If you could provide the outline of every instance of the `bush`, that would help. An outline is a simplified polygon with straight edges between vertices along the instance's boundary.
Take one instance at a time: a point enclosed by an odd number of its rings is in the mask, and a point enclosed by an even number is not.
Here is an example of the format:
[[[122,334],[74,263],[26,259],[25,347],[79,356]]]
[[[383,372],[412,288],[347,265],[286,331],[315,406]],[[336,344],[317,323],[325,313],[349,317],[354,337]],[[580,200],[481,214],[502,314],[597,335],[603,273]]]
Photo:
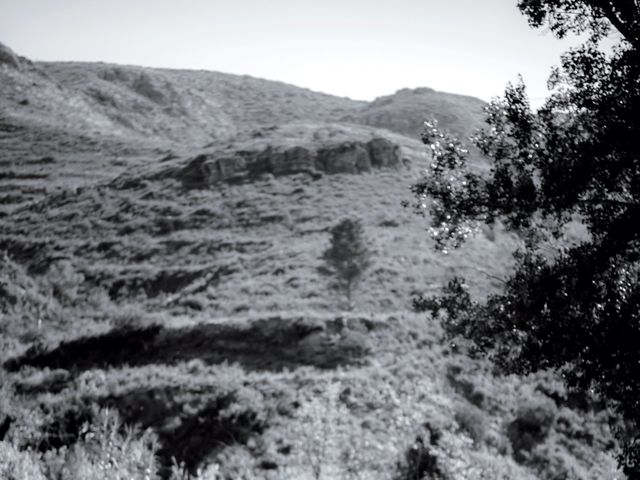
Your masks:
[[[23,266],[13,260],[4,252],[0,252],[0,315],[4,316],[4,320],[0,325],[0,333],[15,336],[26,333],[31,329],[40,328],[42,321],[52,320],[57,321],[61,318],[60,305],[54,298],[49,288],[38,283],[27,271]]]
[[[93,420],[83,425],[76,442],[67,446],[52,447],[42,453],[28,448],[20,448],[16,443],[0,442],[0,478],[18,480],[42,480],[49,479],[82,480],[149,480],[157,478],[158,470],[155,457],[157,446],[155,437],[150,431],[140,432],[133,428],[124,428],[117,413],[109,410],[95,410]]]
[[[428,443],[424,442],[423,435],[418,435],[413,443],[405,452],[403,460],[398,463],[397,468],[397,473],[394,480],[416,480],[425,478],[442,479],[447,477],[440,467],[438,457],[434,452],[438,444],[441,434],[439,430],[426,423],[424,432],[428,438]]]
[[[39,459],[38,455],[31,451],[21,451],[17,449],[12,445],[6,442],[0,442],[0,478],[4,479],[19,480],[46,480]]]
[[[557,413],[557,407],[553,401],[544,397],[533,397],[517,409],[515,417],[507,426],[507,435],[513,448],[514,454],[514,458],[519,462],[525,462],[528,458],[530,453],[534,447],[545,440],[555,421]]]
[[[51,457],[48,462],[51,477],[73,480],[97,480],[118,479],[145,480],[155,478],[158,471],[155,456],[157,445],[155,437],[149,430],[142,433],[133,428],[124,428],[117,413],[109,410],[99,410],[93,422],[84,426],[82,432],[82,440],[68,449],[63,448],[58,450],[58,454]]]
[[[51,265],[48,270],[45,280],[56,298],[64,305],[72,305],[78,300],[78,291],[84,280],[84,276],[76,271],[70,261],[66,260],[61,260]]]
[[[475,406],[465,402],[456,407],[454,417],[461,429],[467,433],[474,442],[474,445],[478,446],[484,441],[487,435],[488,425],[486,414],[481,410]]]

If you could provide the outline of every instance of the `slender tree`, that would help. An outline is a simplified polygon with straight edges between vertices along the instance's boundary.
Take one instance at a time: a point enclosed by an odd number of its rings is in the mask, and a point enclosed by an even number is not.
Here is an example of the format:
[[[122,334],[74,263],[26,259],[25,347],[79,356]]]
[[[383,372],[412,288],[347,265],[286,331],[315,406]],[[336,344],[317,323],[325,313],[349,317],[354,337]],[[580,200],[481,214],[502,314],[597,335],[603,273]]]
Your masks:
[[[347,218],[342,220],[331,229],[331,236],[330,245],[323,255],[323,259],[333,272],[335,276],[333,286],[344,294],[350,306],[354,289],[370,264],[371,253],[366,244],[363,227],[360,220]]]
[[[444,323],[450,335],[463,335],[472,340],[476,351],[488,353],[505,371],[523,373],[549,368],[560,370],[570,387],[590,392],[609,401],[632,428],[620,436],[624,446],[620,461],[630,478],[640,478],[640,247],[640,3],[635,0],[520,0],[519,7],[534,27],[548,26],[559,38],[569,33],[587,34],[586,43],[565,53],[550,79],[551,95],[538,111],[531,110],[522,81],[507,87],[504,97],[494,100],[486,110],[486,127],[473,139],[476,146],[490,162],[491,170],[487,173],[472,170],[467,161],[468,151],[455,139],[440,131],[435,123],[427,123],[423,139],[433,158],[422,179],[413,186],[416,211],[429,214],[432,234],[439,249],[458,246],[481,224],[498,220],[522,234],[527,246],[517,253],[517,267],[502,292],[481,303],[473,303],[460,280],[447,285],[443,298],[416,298],[415,308],[446,312]],[[578,244],[569,244],[562,238],[571,222],[580,222],[588,232]],[[603,49],[602,40],[607,36],[618,41],[612,50]],[[549,245],[558,246],[550,255]]]

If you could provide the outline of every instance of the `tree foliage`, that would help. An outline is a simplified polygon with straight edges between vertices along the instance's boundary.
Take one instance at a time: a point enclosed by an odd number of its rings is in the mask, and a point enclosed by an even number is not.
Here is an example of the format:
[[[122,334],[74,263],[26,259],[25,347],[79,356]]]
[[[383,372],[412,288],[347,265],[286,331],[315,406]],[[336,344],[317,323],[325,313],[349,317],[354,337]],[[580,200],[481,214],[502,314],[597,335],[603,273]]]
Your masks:
[[[334,286],[345,295],[350,305],[353,291],[370,264],[371,253],[366,244],[362,223],[355,219],[345,218],[331,228],[331,241],[330,245],[323,255],[323,259],[332,270],[335,275]]]
[[[517,253],[517,268],[501,293],[480,304],[472,303],[459,282],[449,285],[441,299],[416,299],[416,309],[447,310],[445,323],[451,336],[461,334],[473,340],[477,349],[491,354],[495,361],[508,371],[525,373],[548,367],[560,370],[570,385],[606,398],[628,422],[636,425],[635,435],[625,436],[621,462],[628,476],[640,477],[640,356],[640,5],[635,0],[521,0],[519,6],[533,27],[547,26],[559,37],[572,33],[589,34],[585,44],[566,53],[550,78],[551,95],[538,111],[531,110],[523,81],[507,86],[504,97],[495,99],[486,109],[486,126],[472,141],[490,162],[491,170],[485,173],[469,165],[467,151],[460,142],[439,130],[435,122],[428,122],[423,137],[432,159],[421,180],[413,186],[416,211],[429,214],[432,234],[439,249],[459,246],[481,224],[499,220],[526,238],[526,247]],[[572,245],[562,239],[572,221],[582,223],[588,232],[580,243]],[[619,41],[609,53],[601,46],[606,35]],[[551,244],[558,246],[551,255],[544,247]]]

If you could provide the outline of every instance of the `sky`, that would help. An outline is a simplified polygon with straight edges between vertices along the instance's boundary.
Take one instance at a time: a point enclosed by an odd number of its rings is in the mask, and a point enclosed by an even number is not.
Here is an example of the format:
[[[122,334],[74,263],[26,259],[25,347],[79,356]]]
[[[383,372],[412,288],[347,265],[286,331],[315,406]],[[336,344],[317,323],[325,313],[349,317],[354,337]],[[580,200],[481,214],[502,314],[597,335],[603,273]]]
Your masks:
[[[364,100],[390,94],[402,88],[429,87],[438,90],[475,96],[487,100],[502,93],[507,82],[517,80],[518,73],[524,77],[533,104],[539,104],[547,94],[546,81],[551,67],[559,63],[560,55],[577,40],[558,40],[548,31],[531,29],[516,7],[516,0],[234,0],[0,0],[0,40],[19,54],[34,60],[98,61],[172,68],[205,69],[282,81],[322,92]]]

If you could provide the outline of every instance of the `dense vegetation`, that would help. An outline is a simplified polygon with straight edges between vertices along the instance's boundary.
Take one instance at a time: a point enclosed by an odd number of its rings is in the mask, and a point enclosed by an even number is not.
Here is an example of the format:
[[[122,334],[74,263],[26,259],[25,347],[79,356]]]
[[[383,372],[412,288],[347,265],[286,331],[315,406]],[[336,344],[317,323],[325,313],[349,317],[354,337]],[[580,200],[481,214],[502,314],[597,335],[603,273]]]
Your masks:
[[[640,8],[635,1],[522,0],[519,6],[534,27],[549,27],[559,38],[570,32],[588,36],[584,44],[567,52],[551,77],[552,94],[537,112],[531,110],[523,83],[508,86],[504,98],[496,99],[487,110],[487,126],[475,139],[475,144],[491,162],[490,173],[480,173],[467,166],[465,148],[455,139],[440,132],[436,124],[429,124],[423,136],[433,160],[424,178],[414,186],[419,212],[427,207],[431,215],[432,233],[441,249],[464,242],[478,224],[500,222],[524,235],[528,243],[518,252],[516,271],[506,282],[503,292],[480,303],[472,302],[460,280],[449,283],[443,298],[417,298],[415,307],[445,313],[448,333],[472,338],[478,351],[489,352],[504,370],[523,374],[547,368],[559,370],[569,386],[606,401],[628,422],[618,433],[625,446],[619,461],[631,478],[640,477],[640,350],[640,207]],[[578,242],[566,242],[566,232],[585,229]],[[609,52],[601,43],[612,33],[618,42]]]

